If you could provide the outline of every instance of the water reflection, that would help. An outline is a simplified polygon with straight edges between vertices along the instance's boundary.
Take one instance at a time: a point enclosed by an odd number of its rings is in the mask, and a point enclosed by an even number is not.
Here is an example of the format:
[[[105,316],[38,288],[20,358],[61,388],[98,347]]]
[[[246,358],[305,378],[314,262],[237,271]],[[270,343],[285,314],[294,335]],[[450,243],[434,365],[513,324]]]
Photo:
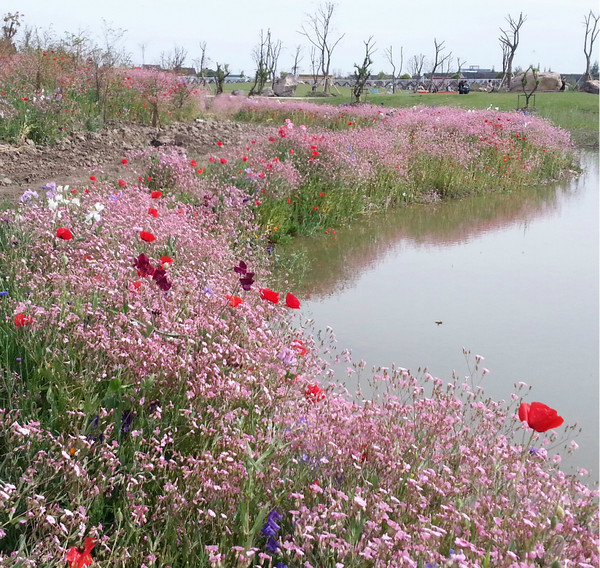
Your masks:
[[[488,194],[467,199],[427,205],[418,205],[367,218],[355,223],[349,228],[310,238],[297,238],[292,245],[277,247],[281,266],[285,267],[298,292],[316,299],[321,296],[334,294],[352,285],[358,276],[381,262],[387,252],[395,248],[409,245],[413,247],[449,246],[466,243],[480,234],[503,230],[517,223],[526,232],[528,223],[534,219],[555,214],[565,201],[579,193],[582,179],[578,178],[567,184],[552,184],[509,194]],[[590,161],[593,157],[587,156],[586,164]],[[293,264],[292,258],[301,259]]]

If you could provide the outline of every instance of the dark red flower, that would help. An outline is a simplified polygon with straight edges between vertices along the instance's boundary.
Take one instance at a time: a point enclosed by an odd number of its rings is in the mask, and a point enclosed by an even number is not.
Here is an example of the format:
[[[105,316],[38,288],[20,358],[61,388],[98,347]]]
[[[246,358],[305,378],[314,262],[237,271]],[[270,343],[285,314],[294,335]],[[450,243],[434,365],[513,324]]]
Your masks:
[[[158,218],[158,210],[155,208],[149,208],[148,210],[148,214],[151,215],[156,218],[157,216]]]
[[[518,414],[521,421],[526,421],[531,428],[538,432],[542,432],[559,427],[564,423],[564,419],[557,414],[557,411],[540,402],[533,402],[530,404],[523,402],[519,408]]]
[[[286,296],[286,303],[288,307],[295,309],[299,309],[300,307],[300,303],[297,297],[296,297],[290,293],[289,292]]]
[[[145,231],[141,231],[140,234],[140,238],[145,241],[148,242],[152,242],[156,240],[156,238],[152,233]]]
[[[161,267],[155,269],[152,278],[156,283],[159,288],[164,291],[168,291],[172,287],[172,283],[168,280],[165,269]]]
[[[70,240],[74,237],[73,236],[72,232],[67,228],[61,227],[59,228],[58,228],[56,233],[56,237],[65,240]]]
[[[138,275],[144,277],[148,275],[153,275],[155,269],[151,264],[148,257],[142,253],[138,257],[134,259],[134,267],[137,269]]]
[[[71,547],[68,552],[66,559],[69,564],[69,568],[84,568],[90,565],[93,560],[90,553],[96,543],[95,539],[89,537],[85,539],[83,548],[77,547]]]
[[[162,192],[157,190],[155,190],[151,192],[151,198],[156,199],[162,197]]]
[[[23,326],[32,324],[34,321],[33,317],[26,315],[22,313],[18,313],[14,318],[14,323],[15,327],[23,327]]]
[[[271,302],[272,303],[277,304],[279,301],[279,294],[267,288],[260,288],[259,291],[260,295],[263,300],[267,300]]]

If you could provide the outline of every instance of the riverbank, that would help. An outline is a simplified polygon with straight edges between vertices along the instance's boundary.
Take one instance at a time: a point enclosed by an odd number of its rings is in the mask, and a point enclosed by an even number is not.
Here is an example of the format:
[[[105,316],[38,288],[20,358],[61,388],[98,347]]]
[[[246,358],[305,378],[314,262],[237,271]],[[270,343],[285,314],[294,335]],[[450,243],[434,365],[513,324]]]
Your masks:
[[[338,129],[323,128],[327,107],[306,111],[307,123],[279,115],[248,140],[255,123],[236,139],[213,138],[204,152],[188,156],[176,142],[159,136],[142,148],[114,147],[105,164],[84,165],[75,187],[49,182],[23,190],[15,206],[3,212],[0,228],[0,433],[3,450],[0,465],[0,564],[58,565],[80,561],[100,566],[328,566],[456,566],[467,567],[598,562],[598,491],[560,468],[560,454],[569,444],[576,425],[563,425],[551,408],[552,422],[536,421],[524,402],[525,388],[518,388],[508,402],[489,400],[477,386],[485,370],[475,355],[472,374],[443,381],[428,374],[414,375],[401,368],[381,369],[370,378],[383,394],[371,400],[349,392],[331,370],[335,361],[351,360],[332,335],[292,323],[290,313],[302,312],[304,298],[286,282],[277,286],[269,271],[274,240],[304,228],[309,232],[356,211],[374,210],[389,199],[450,197],[477,191],[488,178],[503,190],[515,190],[533,179],[550,179],[572,165],[567,134],[539,120],[508,115],[418,109],[388,115],[365,107],[354,117],[334,116]],[[421,191],[410,183],[419,174]]]

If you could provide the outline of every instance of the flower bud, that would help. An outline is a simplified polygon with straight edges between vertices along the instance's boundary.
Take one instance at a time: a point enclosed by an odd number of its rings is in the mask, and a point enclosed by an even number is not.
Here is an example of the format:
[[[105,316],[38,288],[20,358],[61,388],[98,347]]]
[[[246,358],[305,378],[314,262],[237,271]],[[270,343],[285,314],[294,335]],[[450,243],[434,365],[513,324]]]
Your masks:
[[[555,513],[558,518],[558,519],[563,520],[565,517],[565,512],[563,508],[559,505],[557,505]]]

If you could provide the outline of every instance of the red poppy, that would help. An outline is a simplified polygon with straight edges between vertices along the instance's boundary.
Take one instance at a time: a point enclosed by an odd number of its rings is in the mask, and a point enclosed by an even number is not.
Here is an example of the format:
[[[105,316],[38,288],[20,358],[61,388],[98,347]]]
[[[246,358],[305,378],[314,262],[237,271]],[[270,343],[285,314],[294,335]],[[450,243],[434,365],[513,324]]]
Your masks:
[[[204,170],[200,168],[195,171],[199,174],[202,174]]]
[[[197,162],[195,160],[191,160],[190,162],[190,166],[195,167],[197,167]]]
[[[353,125],[354,123],[351,121],[350,121],[346,124],[349,126]]]
[[[245,163],[248,159],[248,158],[247,156],[243,156],[242,159]]]
[[[294,150],[292,147],[289,151],[290,154],[294,154]]]
[[[158,210],[155,208],[149,208],[148,210],[148,214],[156,218],[158,217]]]
[[[123,165],[127,165],[128,164],[128,160],[126,159],[122,159],[121,162]]]
[[[129,291],[133,293],[137,293],[139,292],[141,288],[142,282],[138,281],[131,281],[129,285]]]
[[[559,427],[564,423],[564,419],[557,415],[557,411],[540,402],[533,402],[530,404],[523,402],[519,408],[518,414],[521,421],[526,421],[531,428],[538,432],[542,432]]]
[[[321,388],[316,384],[311,384],[306,387],[305,392],[305,396],[309,402],[315,403],[321,401],[325,396],[325,394]]]
[[[228,161],[224,158],[220,158],[220,163],[222,164],[226,164],[227,162]]]
[[[118,186],[122,188],[125,188],[127,185],[125,181],[126,180],[120,179],[118,181]]]
[[[291,344],[291,346],[299,351],[299,355],[303,356],[307,354],[307,350],[302,341],[298,339],[295,339]]]
[[[151,198],[156,199],[160,198],[163,195],[161,191],[155,190],[151,192]]]
[[[223,142],[218,141],[217,143],[216,141],[217,146],[223,146]]]
[[[145,241],[148,242],[152,242],[156,240],[156,238],[152,233],[145,231],[141,231],[140,234],[140,238]]]
[[[229,300],[229,305],[233,307],[236,307],[243,303],[242,299],[236,296],[225,296],[227,297],[225,298]]]
[[[70,240],[74,237],[72,233],[68,228],[61,227],[57,229],[56,233],[56,237],[65,240]]]
[[[213,157],[209,157],[209,162],[213,163],[214,162],[214,158]]]
[[[66,559],[69,564],[69,568],[84,568],[90,565],[93,560],[90,553],[96,543],[95,539],[89,537],[85,539],[83,549],[79,547],[71,547],[68,552]]]
[[[97,178],[95,176],[91,176],[88,178],[92,181],[97,181]]]
[[[14,323],[15,327],[21,327],[23,326],[32,324],[34,321],[33,317],[26,315],[22,313],[18,313],[14,318]]]
[[[162,265],[166,264],[170,264],[169,265],[173,263],[173,259],[171,257],[167,256],[161,256],[160,258],[160,262]]]
[[[271,302],[272,303],[277,304],[279,301],[279,294],[267,288],[260,288],[259,291],[260,295],[263,300],[267,300]]]
[[[286,296],[286,303],[288,307],[295,309],[299,309],[300,307],[300,303],[297,297],[296,297],[290,293],[289,292]]]

